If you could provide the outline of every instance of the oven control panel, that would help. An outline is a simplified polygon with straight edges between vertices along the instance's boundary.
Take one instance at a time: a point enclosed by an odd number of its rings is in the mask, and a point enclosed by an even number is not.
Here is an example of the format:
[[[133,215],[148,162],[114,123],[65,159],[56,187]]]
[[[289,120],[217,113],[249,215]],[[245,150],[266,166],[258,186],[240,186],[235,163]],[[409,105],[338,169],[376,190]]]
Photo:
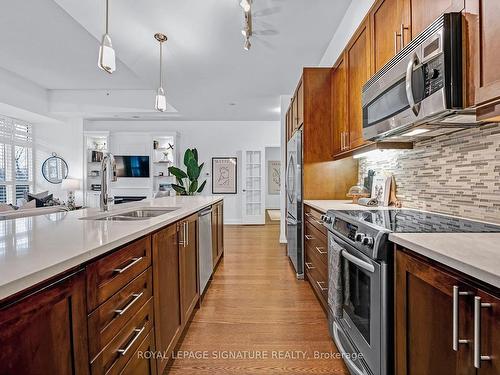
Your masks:
[[[338,232],[352,241],[356,241],[356,235],[358,230],[358,226],[352,224],[339,218],[335,218],[334,222],[333,223],[333,229]]]

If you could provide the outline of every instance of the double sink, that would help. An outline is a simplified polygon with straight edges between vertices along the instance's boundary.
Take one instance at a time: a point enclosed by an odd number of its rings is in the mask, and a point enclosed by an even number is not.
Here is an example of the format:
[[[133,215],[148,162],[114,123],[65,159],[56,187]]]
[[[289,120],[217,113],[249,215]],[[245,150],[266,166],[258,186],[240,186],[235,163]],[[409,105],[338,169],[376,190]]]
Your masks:
[[[178,209],[178,207],[148,207],[144,208],[138,208],[128,211],[121,212],[115,213],[110,213],[107,215],[99,215],[80,218],[83,220],[110,221],[136,221],[145,220],[166,214],[170,213]]]

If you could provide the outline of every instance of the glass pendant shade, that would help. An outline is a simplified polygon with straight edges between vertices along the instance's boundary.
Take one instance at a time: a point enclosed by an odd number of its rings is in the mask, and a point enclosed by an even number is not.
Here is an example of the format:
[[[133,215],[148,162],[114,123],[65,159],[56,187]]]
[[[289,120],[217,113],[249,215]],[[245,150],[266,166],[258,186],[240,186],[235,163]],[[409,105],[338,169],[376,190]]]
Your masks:
[[[98,66],[103,70],[111,74],[116,70],[116,63],[115,52],[112,46],[111,37],[107,34],[103,35],[102,43],[99,49],[99,53]]]
[[[162,112],[166,111],[167,107],[167,103],[165,93],[162,87],[160,87],[157,92],[155,105],[155,109],[161,112]]]
[[[244,49],[247,51],[250,50],[251,46],[250,40],[247,38],[245,41],[244,45]]]

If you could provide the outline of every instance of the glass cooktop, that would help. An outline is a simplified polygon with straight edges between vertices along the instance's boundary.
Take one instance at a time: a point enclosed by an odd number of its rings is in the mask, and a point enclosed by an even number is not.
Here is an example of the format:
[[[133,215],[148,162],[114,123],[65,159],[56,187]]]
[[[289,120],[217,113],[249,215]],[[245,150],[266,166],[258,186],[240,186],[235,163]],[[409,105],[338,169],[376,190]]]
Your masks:
[[[405,233],[461,233],[465,232],[470,233],[483,233],[500,232],[500,226],[491,224],[483,223],[461,218],[456,218],[434,213],[425,212],[403,209],[381,209],[377,210],[335,210],[335,212],[339,212],[349,216],[361,222],[367,222],[394,232]]]

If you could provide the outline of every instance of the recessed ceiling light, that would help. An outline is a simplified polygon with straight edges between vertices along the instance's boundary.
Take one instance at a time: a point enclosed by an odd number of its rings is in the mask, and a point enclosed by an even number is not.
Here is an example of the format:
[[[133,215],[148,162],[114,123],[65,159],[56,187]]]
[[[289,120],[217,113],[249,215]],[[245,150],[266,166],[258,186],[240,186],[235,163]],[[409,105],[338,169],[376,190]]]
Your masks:
[[[236,106],[236,103],[232,102],[228,103],[229,106]]]
[[[131,116],[133,117],[131,118],[138,119],[141,117],[136,115],[135,116]]]

